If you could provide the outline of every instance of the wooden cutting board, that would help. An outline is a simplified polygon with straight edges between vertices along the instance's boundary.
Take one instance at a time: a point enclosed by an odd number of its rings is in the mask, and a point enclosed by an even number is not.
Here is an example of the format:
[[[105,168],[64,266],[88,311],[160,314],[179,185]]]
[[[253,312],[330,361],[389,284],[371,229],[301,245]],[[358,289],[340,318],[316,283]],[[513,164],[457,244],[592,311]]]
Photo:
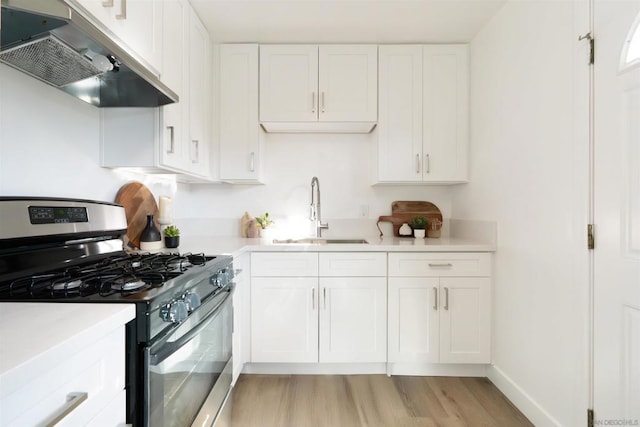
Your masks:
[[[151,214],[154,215],[154,221],[159,230],[160,227],[157,221],[158,215],[158,208],[155,198],[149,189],[143,184],[139,182],[130,182],[121,187],[116,196],[115,202],[124,207],[128,226],[126,236],[124,243],[132,248],[139,248],[140,244],[140,236],[147,223],[147,215]]]
[[[394,201],[391,206],[392,208],[392,214],[387,216],[380,216],[378,222],[391,222],[393,226],[393,230],[394,236],[400,237],[399,230],[403,223],[410,223],[411,218],[417,216],[423,216],[427,218],[429,222],[435,219],[442,221],[443,219],[441,212],[435,204],[425,201]],[[383,234],[378,224],[378,228],[380,231],[380,236],[384,235]]]

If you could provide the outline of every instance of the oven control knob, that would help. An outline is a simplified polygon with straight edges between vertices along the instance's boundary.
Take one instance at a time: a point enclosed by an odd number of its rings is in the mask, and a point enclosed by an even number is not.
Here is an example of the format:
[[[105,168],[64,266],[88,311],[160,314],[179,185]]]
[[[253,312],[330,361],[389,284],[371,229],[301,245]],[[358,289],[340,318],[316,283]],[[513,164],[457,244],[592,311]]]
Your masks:
[[[201,300],[198,294],[196,294],[188,291],[183,294],[182,299],[186,305],[188,312],[191,312],[197,308],[201,305]]]
[[[219,288],[223,288],[225,286],[229,283],[229,281],[227,273],[223,270],[222,270],[220,271],[219,271],[215,274],[211,276],[210,281],[211,284]]]
[[[179,323],[184,320],[188,317],[188,312],[187,305],[184,301],[178,300],[174,300],[162,306],[160,313],[160,315],[163,321],[171,323]]]
[[[221,280],[219,274],[215,274],[210,277],[210,284],[219,288],[223,287],[222,286]]]

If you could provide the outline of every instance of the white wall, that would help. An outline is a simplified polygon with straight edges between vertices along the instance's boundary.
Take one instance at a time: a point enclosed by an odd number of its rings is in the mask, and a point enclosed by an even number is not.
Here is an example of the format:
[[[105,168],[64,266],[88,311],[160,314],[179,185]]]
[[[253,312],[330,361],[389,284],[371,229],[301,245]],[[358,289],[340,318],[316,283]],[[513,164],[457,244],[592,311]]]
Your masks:
[[[576,91],[588,72],[585,56],[576,56],[578,32],[574,27],[579,1],[510,1],[471,42],[471,184],[453,189],[452,212],[455,218],[497,220],[498,243],[495,260],[494,325],[493,369],[490,376],[536,425],[584,425],[587,406],[585,315],[587,311],[586,248],[587,141],[584,137],[585,124],[574,128],[576,117],[584,108],[584,97]]]

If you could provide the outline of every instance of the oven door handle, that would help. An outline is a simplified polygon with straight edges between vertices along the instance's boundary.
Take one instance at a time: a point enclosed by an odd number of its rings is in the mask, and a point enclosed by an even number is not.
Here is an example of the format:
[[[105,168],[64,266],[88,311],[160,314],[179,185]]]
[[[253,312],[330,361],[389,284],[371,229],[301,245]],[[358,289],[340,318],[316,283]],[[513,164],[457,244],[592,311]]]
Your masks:
[[[228,294],[211,313],[204,318],[202,320],[199,324],[175,341],[171,342],[165,342],[156,353],[150,353],[149,358],[149,363],[154,366],[160,364],[187,343],[193,339],[214,320],[222,311],[226,305],[232,303],[233,287],[228,293]]]

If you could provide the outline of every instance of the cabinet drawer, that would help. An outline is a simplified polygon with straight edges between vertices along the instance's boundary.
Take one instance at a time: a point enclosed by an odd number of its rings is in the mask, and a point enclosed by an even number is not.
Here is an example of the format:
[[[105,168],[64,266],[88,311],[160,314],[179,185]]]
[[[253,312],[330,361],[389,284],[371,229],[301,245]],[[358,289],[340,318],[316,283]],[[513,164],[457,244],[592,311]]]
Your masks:
[[[320,276],[337,277],[343,277],[356,276],[361,277],[386,276],[386,253],[366,252],[328,252],[319,254],[319,270]]]
[[[491,272],[491,255],[488,253],[389,253],[388,259],[389,276],[402,277],[435,277],[458,276],[481,277],[490,276]]]
[[[251,275],[257,277],[284,277],[307,276],[318,276],[318,253],[304,253],[288,252],[268,253],[251,253]]]
[[[58,354],[50,360],[50,368],[46,368],[45,364],[35,364],[34,370],[41,371],[33,380],[25,382],[23,386],[9,395],[2,395],[0,402],[1,425],[12,426],[41,425],[47,424],[53,416],[59,414],[67,402],[68,394],[74,392],[87,392],[87,399],[82,402],[61,421],[59,426],[95,425],[89,422],[120,394],[124,392],[125,380],[125,331],[123,326],[86,348],[77,348],[71,345],[68,351],[68,356],[64,358]],[[122,400],[122,406],[117,408],[117,418],[124,420],[125,404]]]

